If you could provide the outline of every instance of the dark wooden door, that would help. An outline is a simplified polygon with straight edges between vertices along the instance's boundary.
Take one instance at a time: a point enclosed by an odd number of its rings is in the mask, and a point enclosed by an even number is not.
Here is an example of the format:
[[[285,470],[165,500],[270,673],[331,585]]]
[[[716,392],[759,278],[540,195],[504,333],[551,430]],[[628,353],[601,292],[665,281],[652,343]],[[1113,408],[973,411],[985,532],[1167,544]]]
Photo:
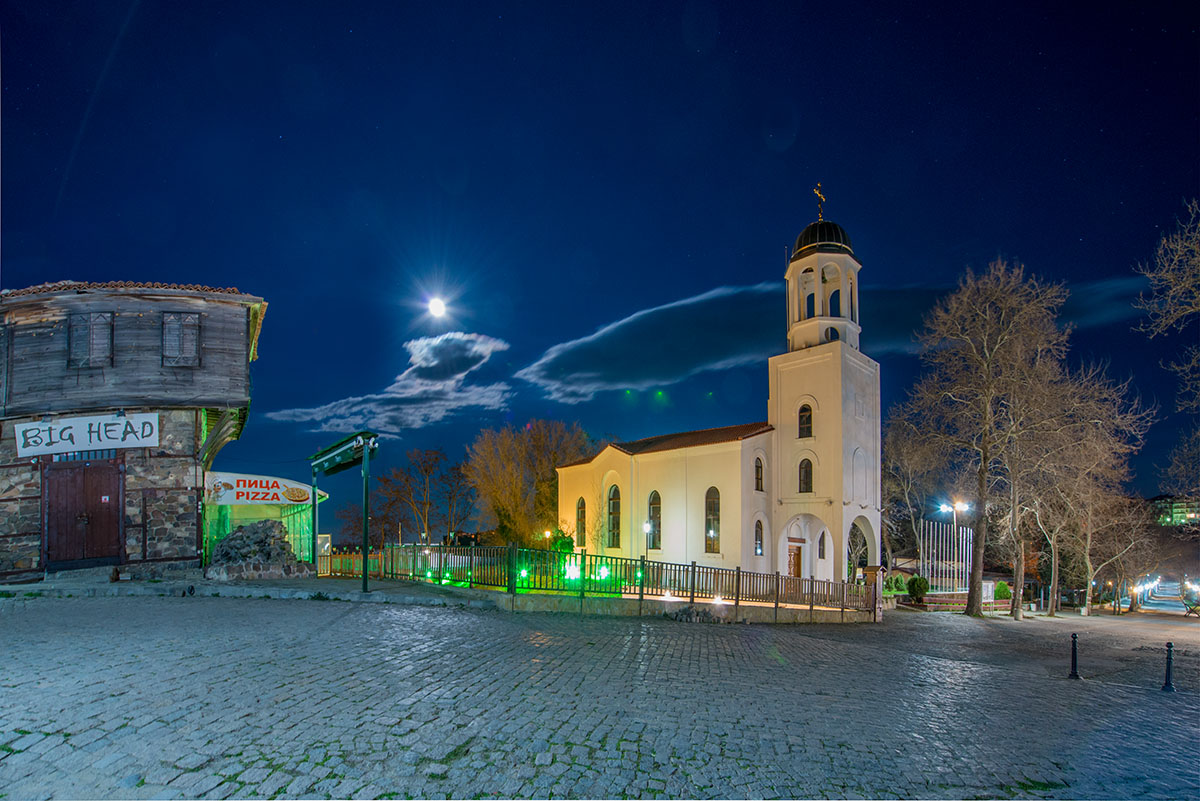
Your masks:
[[[49,465],[45,474],[47,543],[47,567],[54,568],[119,562],[120,553],[121,476],[119,464],[113,460],[98,460],[87,462],[68,462]]]

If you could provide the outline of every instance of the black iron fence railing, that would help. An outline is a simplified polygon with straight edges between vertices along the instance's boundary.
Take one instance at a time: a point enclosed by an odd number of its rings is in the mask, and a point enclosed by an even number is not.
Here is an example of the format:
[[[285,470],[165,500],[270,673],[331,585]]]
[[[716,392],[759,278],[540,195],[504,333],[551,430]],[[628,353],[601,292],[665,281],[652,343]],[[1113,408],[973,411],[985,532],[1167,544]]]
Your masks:
[[[498,589],[512,593],[533,592],[572,594],[582,597],[630,597],[737,604],[746,603],[875,611],[880,600],[875,586],[706,566],[601,555],[518,548],[514,546],[461,546],[390,545],[368,555],[368,576]],[[318,576],[357,577],[362,575],[362,552],[349,552],[318,556]]]

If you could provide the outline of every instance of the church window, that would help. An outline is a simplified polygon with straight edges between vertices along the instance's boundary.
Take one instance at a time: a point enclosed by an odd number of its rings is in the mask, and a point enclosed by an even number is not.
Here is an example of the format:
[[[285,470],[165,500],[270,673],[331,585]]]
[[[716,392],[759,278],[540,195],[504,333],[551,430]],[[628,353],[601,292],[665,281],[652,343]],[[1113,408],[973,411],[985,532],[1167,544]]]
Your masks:
[[[755,521],[754,548],[754,554],[757,556],[763,556],[763,526],[761,521]]]
[[[764,488],[764,472],[762,459],[756,457],[755,462],[755,490],[761,492]]]
[[[828,327],[826,330],[826,337],[827,341],[831,342],[838,341],[840,337],[837,329],[833,327]]]
[[[813,486],[812,463],[809,459],[802,459],[799,465],[799,487],[798,491],[801,493],[809,493],[813,492]]]
[[[607,538],[606,547],[613,548],[620,548],[620,492],[618,486],[614,485],[610,489],[608,495]]]
[[[576,517],[576,547],[586,547],[586,504],[584,498],[580,497],[577,502]]]
[[[819,537],[818,544],[818,559],[826,559],[825,550],[825,532],[822,532]]]
[[[705,553],[720,553],[720,501],[719,492],[715,487],[711,487],[706,491],[705,504]]]
[[[805,320],[815,316],[815,293],[809,293],[806,295],[805,306]]]
[[[798,414],[798,438],[809,438],[813,436],[812,419],[812,410],[810,406],[806,404],[800,407]]]
[[[647,549],[661,549],[661,499],[658,491],[652,491],[649,497],[648,508],[648,514]]]
[[[834,290],[829,297],[829,316],[837,317],[841,317],[841,311],[840,290]]]

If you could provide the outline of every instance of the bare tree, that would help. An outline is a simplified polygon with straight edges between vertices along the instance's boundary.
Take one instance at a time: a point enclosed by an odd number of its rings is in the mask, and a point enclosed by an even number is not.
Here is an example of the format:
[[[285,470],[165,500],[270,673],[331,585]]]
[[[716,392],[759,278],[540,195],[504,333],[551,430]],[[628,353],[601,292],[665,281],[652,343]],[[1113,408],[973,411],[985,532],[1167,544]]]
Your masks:
[[[570,426],[558,421],[534,420],[521,428],[507,427],[501,430],[482,430],[468,450],[466,473],[480,500],[496,518],[498,530],[507,538],[529,544],[537,532],[559,527],[557,508],[557,467],[590,455],[593,449],[591,441],[577,423]]]
[[[975,521],[966,615],[982,614],[982,569],[988,531],[987,501],[999,457],[1011,437],[1007,413],[1012,399],[1028,391],[1029,365],[1039,360],[1060,360],[1066,349],[1066,332],[1057,326],[1056,316],[1067,295],[1061,285],[1047,284],[1025,274],[1023,267],[997,260],[980,276],[968,270],[955,292],[940,302],[928,315],[920,338],[926,370],[909,399],[925,430],[951,453],[971,463],[974,475]]]
[[[1147,312],[1149,317],[1139,327],[1153,337],[1184,330],[1200,319],[1200,201],[1194,199],[1185,204],[1188,219],[1179,221],[1177,229],[1161,238],[1152,264],[1139,263],[1134,270],[1150,279],[1150,294],[1139,297],[1136,306]],[[1165,365],[1179,376],[1181,384],[1177,399],[1179,411],[1200,411],[1200,345],[1192,343],[1184,349],[1181,358]]]
[[[394,469],[377,480],[385,509],[395,510],[399,520],[398,510],[403,509],[413,521],[416,530],[423,541],[430,541],[430,531],[437,528],[439,507],[437,493],[442,464],[447,460],[445,454],[439,449],[426,450],[412,449],[406,453],[406,465]]]
[[[934,438],[922,433],[921,428],[912,420],[909,408],[903,406],[893,412],[883,437],[883,463],[882,477],[885,501],[884,541],[889,566],[894,567],[894,551],[893,534],[896,541],[906,543],[911,540],[917,556],[918,564],[922,564],[922,540],[920,534],[925,514],[945,467],[945,457]]]
[[[441,476],[440,492],[445,508],[445,518],[447,530],[452,532],[460,531],[475,514],[476,506],[476,493],[467,476],[464,462],[449,466]]]

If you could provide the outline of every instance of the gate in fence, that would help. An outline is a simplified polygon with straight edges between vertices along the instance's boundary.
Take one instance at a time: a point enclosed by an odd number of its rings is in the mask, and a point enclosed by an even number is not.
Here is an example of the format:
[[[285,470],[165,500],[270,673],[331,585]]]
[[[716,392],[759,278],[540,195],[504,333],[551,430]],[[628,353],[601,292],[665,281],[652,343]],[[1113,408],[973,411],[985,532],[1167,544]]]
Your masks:
[[[661,562],[620,557],[501,546],[431,546],[412,544],[388,546],[369,555],[368,574],[379,578],[420,581],[504,590],[511,593],[542,592],[597,597],[652,598],[693,602],[698,600],[734,604],[749,603],[876,611],[881,601],[877,586],[753,572],[699,565]],[[355,578],[362,574],[361,552],[319,555],[318,575]]]

